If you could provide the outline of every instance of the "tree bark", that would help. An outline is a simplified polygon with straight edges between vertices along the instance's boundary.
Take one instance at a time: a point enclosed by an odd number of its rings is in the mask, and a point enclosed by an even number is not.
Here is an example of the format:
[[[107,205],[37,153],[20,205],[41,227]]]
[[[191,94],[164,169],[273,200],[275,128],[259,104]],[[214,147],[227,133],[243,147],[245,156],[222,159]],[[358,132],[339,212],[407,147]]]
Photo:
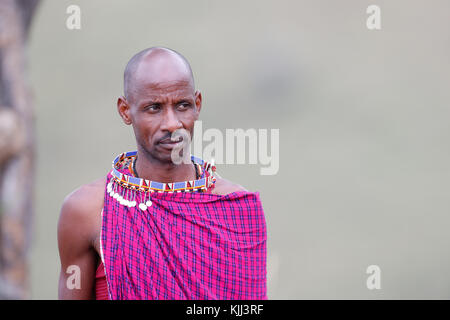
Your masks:
[[[33,212],[34,148],[35,143],[34,124],[34,110],[32,104],[32,98],[26,76],[26,44],[32,19],[40,0],[0,0],[0,299],[20,299],[29,298],[28,257],[31,234]]]

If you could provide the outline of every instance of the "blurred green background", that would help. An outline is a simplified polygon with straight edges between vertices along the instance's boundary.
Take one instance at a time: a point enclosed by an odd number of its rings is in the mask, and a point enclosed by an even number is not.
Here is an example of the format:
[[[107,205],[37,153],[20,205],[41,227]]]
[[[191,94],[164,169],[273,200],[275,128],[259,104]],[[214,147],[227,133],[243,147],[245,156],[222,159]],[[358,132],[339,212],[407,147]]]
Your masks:
[[[32,299],[55,299],[60,268],[56,232],[60,207],[65,196],[79,186],[106,175],[116,154],[136,148],[132,129],[122,123],[116,111],[116,99],[122,92],[122,74],[128,59],[138,51],[151,46],[165,46],[181,52],[190,62],[204,101],[201,117],[203,128],[280,129],[280,170],[276,176],[259,175],[260,165],[219,165],[218,172],[223,176],[261,194],[268,228],[268,299],[383,299],[450,298],[450,218],[449,213],[450,169],[450,89],[450,1],[373,0],[328,1],[235,1],[199,0],[181,1],[43,0],[35,18],[28,50],[30,79],[34,92],[36,110],[38,163],[31,268]],[[381,7],[381,31],[371,31],[366,28],[366,9],[371,3]],[[381,267],[381,290],[367,290],[366,267],[373,264]],[[66,9],[72,3],[81,7],[81,30],[68,30]]]

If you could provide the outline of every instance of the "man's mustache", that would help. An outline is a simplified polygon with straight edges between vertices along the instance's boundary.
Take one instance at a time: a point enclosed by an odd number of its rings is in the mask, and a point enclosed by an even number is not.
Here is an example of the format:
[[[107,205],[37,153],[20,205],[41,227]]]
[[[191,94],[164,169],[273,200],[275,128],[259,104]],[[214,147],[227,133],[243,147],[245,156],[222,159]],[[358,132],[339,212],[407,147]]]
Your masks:
[[[158,143],[164,142],[168,142],[173,141],[172,138],[174,138],[174,140],[179,140],[183,141],[190,138],[190,134],[187,130],[183,129],[178,129],[171,133],[169,132],[161,138],[158,141]]]

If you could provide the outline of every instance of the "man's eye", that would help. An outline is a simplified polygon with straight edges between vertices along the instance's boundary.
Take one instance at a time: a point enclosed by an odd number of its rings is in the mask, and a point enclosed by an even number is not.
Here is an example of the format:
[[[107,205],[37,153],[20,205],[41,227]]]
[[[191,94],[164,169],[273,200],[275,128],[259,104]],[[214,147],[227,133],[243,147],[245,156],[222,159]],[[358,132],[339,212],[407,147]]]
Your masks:
[[[146,107],[145,110],[152,111],[158,111],[160,108],[160,106],[156,105],[150,105]]]
[[[190,107],[190,103],[183,103],[179,105],[179,109],[183,110],[188,108]]]

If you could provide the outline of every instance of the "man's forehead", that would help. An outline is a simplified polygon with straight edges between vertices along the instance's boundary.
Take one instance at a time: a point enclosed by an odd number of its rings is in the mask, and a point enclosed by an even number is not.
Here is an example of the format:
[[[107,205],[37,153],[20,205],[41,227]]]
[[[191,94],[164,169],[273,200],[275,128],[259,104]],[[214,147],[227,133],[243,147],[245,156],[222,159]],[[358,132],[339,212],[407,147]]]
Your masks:
[[[170,70],[166,70],[166,72],[155,72],[155,70],[145,70],[141,69],[137,73],[134,80],[134,84],[138,92],[139,91],[144,90],[149,91],[153,91],[161,93],[184,90],[193,91],[194,87],[192,78],[189,73]]]
[[[137,88],[134,93],[134,96],[138,104],[143,103],[150,102],[148,101],[157,102],[165,101],[168,99],[176,99],[180,100],[185,99],[192,99],[194,95],[194,90],[191,84],[187,81],[178,81],[174,82],[154,83],[147,86],[142,85]]]
[[[162,79],[156,80],[150,77],[145,77],[143,78],[138,78],[134,81],[138,88],[144,88],[148,90],[161,91],[186,90],[193,90],[192,81],[188,78],[182,79]]]
[[[192,95],[194,93],[194,89],[192,83],[189,79],[185,79],[181,80],[177,80],[161,81],[157,82],[153,81],[136,81],[136,86],[135,91],[137,95],[152,96],[157,97],[157,96],[169,94],[171,95],[180,96]]]

